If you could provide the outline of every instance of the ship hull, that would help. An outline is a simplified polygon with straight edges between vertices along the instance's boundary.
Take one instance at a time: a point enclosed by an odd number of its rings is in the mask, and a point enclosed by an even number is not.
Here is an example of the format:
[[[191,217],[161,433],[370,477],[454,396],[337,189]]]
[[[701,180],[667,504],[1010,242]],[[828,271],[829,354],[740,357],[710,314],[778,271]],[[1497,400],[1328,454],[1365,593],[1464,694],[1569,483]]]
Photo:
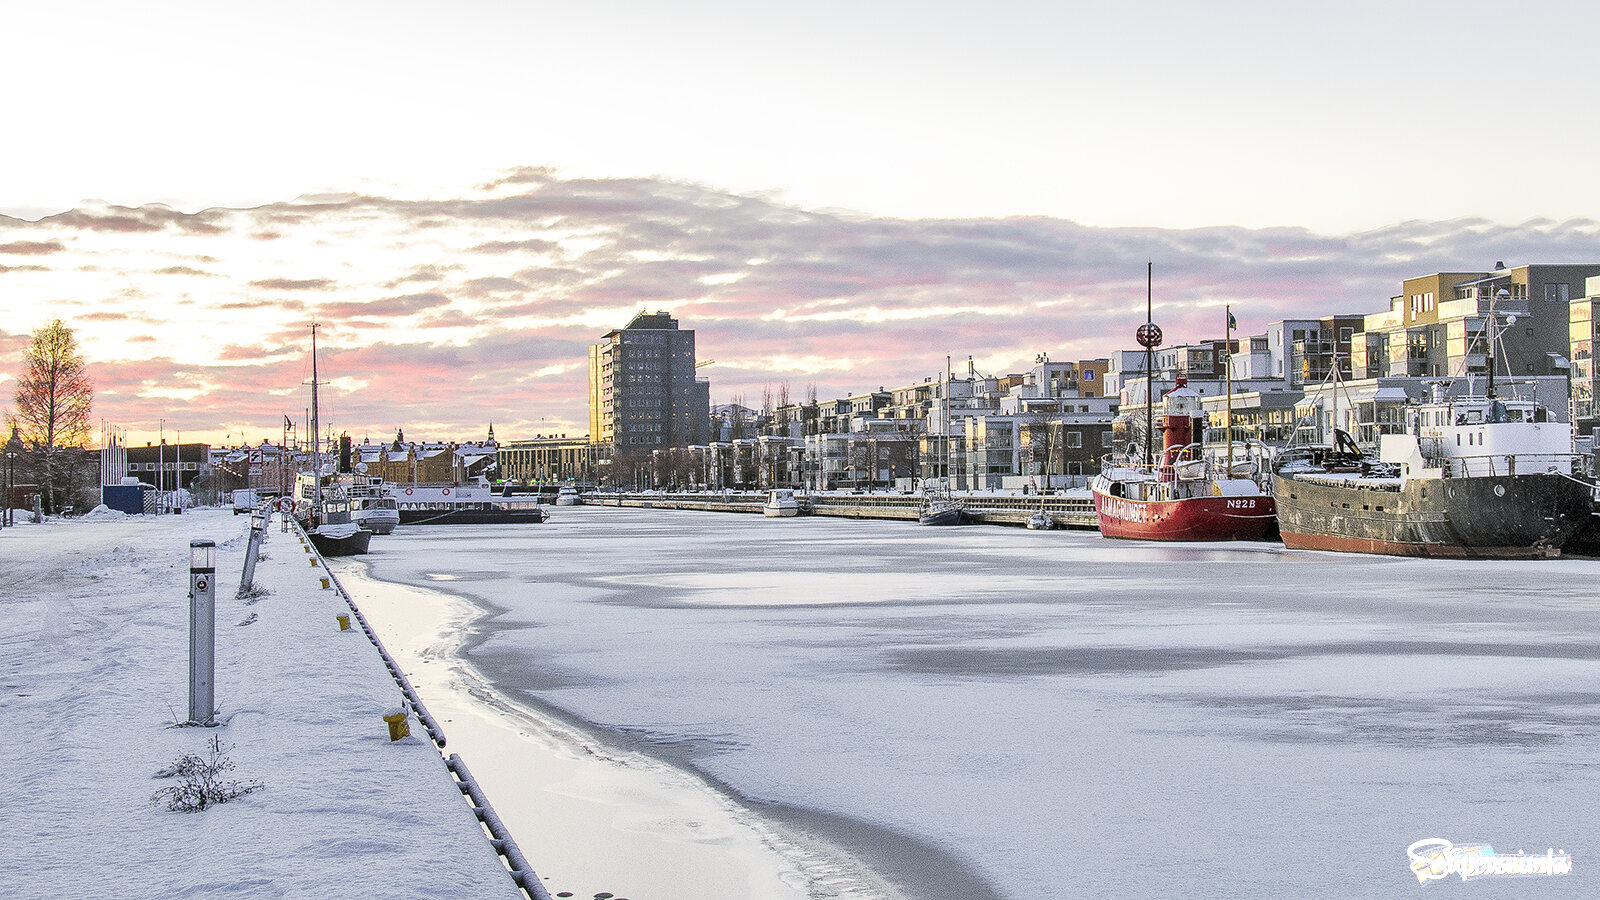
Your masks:
[[[400,525],[532,524],[543,523],[547,517],[542,509],[534,508],[512,510],[470,508],[454,509],[400,509]]]
[[[1093,499],[1102,536],[1113,538],[1160,541],[1209,541],[1260,540],[1267,537],[1277,522],[1273,497],[1262,495],[1235,497],[1213,496],[1144,501],[1112,496],[1097,488],[1093,492]]]
[[[369,552],[369,544],[372,532],[362,529],[346,534],[324,534],[316,530],[308,532],[309,539],[320,555],[327,557],[341,557],[365,554]]]
[[[1592,505],[1590,487],[1555,473],[1439,479],[1413,479],[1387,489],[1363,484],[1330,484],[1277,475],[1275,482],[1280,534],[1287,548],[1446,558],[1540,558],[1554,556],[1590,518]]]

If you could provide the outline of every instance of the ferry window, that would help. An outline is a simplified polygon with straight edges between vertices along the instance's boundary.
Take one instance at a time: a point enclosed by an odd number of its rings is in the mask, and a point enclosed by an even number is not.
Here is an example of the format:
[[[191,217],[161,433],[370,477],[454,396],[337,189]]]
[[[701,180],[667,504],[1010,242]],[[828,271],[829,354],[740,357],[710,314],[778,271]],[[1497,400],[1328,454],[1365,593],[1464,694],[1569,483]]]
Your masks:
[[[1460,434],[1455,435],[1457,447],[1458,445],[1459,447],[1461,443],[1460,440]]]

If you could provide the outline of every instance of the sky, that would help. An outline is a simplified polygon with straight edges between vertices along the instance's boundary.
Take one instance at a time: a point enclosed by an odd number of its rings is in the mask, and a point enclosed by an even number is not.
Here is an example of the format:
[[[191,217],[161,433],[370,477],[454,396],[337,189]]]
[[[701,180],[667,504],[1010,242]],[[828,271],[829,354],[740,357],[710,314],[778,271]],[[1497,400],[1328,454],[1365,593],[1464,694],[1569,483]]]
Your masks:
[[[1600,11],[1576,4],[1168,4],[1000,3],[281,3],[268,10],[178,2],[37,4],[9,12],[0,50],[26,81],[8,95],[0,181],[0,388],[9,394],[28,333],[57,315],[78,331],[98,385],[96,415],[144,438],[170,428],[210,441],[264,438],[304,408],[310,321],[322,322],[331,419],[359,436],[474,437],[586,432],[583,348],[642,308],[670,310],[697,333],[715,403],[781,384],[847,394],[932,376],[948,353],[994,372],[1017,371],[1041,351],[1059,359],[1103,356],[1124,346],[1143,313],[1144,262],[1155,261],[1158,316],[1172,342],[1216,337],[1217,306],[1230,302],[1246,332],[1287,316],[1382,311],[1404,276],[1509,264],[1595,260],[1600,81],[1585,69],[1584,36],[1600,32]]]

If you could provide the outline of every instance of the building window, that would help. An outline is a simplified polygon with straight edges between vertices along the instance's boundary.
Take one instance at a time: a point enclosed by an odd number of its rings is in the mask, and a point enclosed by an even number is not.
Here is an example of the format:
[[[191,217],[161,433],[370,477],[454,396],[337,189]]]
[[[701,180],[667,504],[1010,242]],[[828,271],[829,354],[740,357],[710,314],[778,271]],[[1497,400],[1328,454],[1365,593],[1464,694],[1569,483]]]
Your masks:
[[[1101,444],[1102,448],[1111,448],[1113,445],[1113,433],[1108,430],[1101,433]]]
[[[1074,430],[1065,433],[1065,446],[1069,448],[1081,448],[1082,444],[1082,439],[1081,432]]]
[[[1095,370],[1083,370],[1082,379],[1086,381],[1091,381],[1095,380]]]

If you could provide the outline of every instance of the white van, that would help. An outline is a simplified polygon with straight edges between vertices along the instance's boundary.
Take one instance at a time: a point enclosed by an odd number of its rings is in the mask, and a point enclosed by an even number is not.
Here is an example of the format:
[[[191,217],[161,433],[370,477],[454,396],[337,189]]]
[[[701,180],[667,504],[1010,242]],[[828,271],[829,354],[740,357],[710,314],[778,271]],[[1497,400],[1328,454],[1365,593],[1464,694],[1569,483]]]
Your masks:
[[[234,515],[252,512],[258,501],[257,492],[253,489],[240,489],[232,491],[232,500]]]

